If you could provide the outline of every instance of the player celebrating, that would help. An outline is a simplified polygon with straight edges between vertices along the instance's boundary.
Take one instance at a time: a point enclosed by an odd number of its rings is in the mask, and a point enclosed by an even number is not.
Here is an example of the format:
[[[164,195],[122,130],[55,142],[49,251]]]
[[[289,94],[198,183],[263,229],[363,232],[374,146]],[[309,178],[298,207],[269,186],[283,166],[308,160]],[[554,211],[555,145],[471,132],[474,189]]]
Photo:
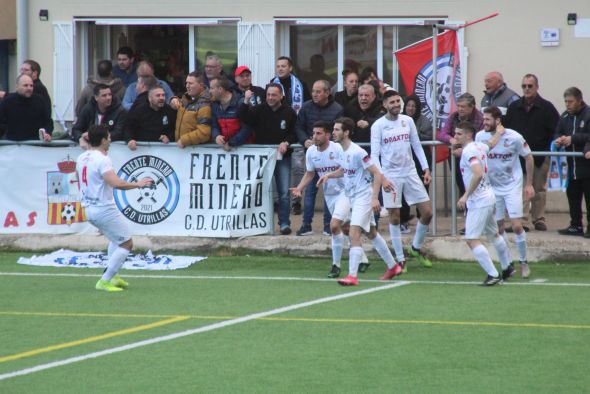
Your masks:
[[[475,130],[474,126],[469,122],[460,122],[456,129],[454,138],[450,140],[453,145],[459,145],[463,148],[460,161],[460,168],[466,191],[458,201],[457,206],[461,209],[468,208],[466,220],[466,233],[464,237],[479,264],[487,272],[487,277],[483,283],[484,287],[495,285],[502,281],[490,257],[488,250],[480,241],[481,234],[485,234],[489,241],[494,244],[504,270],[509,266],[510,262],[507,258],[507,246],[504,238],[499,235],[494,213],[495,209],[495,197],[487,176],[487,155],[490,149],[494,147],[503,134],[503,128],[497,130],[493,137],[484,143],[473,141]]]
[[[301,198],[303,190],[313,179],[316,172],[321,176],[336,170],[339,166],[337,159],[342,153],[342,146],[329,140],[332,134],[330,122],[318,121],[313,124],[313,133],[312,138],[314,145],[309,148],[306,153],[306,172],[297,187],[291,189],[293,196]],[[332,216],[330,226],[332,237],[332,252],[333,262],[328,277],[335,278],[339,276],[341,271],[341,261],[344,239],[342,228],[343,223],[349,220],[350,208],[349,200],[344,193],[344,183],[343,178],[333,178],[324,183],[323,191],[326,204]],[[363,250],[362,261],[369,262]]]
[[[526,233],[522,225],[523,209],[523,199],[522,194],[523,186],[522,171],[519,156],[525,158],[526,170],[526,183],[524,190],[526,200],[530,200],[535,194],[532,182],[532,178],[534,161],[529,147],[522,135],[512,129],[505,129],[504,134],[494,148],[489,151],[487,159],[489,176],[489,180],[496,198],[496,216],[499,232],[508,244],[507,234],[504,230],[504,217],[507,210],[515,235],[515,239],[519,255],[521,274],[522,278],[529,278],[530,271],[527,261]],[[497,128],[501,127],[501,119],[502,113],[498,107],[488,107],[484,110],[483,121],[484,129],[476,134],[475,142],[487,142],[496,132]],[[504,281],[514,274],[514,267],[512,263],[501,273]],[[507,258],[511,260],[509,254]]]
[[[401,274],[403,267],[396,263],[385,241],[377,231],[373,211],[377,211],[381,208],[378,199],[379,190],[383,182],[383,188],[387,191],[391,190],[393,185],[388,180],[384,179],[378,167],[374,164],[365,150],[351,141],[350,136],[355,127],[354,120],[343,117],[335,120],[333,135],[334,141],[341,144],[343,151],[338,160],[340,167],[335,171],[323,175],[318,182],[318,186],[326,182],[331,178],[343,177],[345,194],[349,199],[352,208],[349,233],[351,245],[349,253],[349,275],[345,278],[338,280],[339,284],[346,286],[353,286],[358,284],[357,274],[362,255],[361,232],[365,230],[375,249],[387,265],[387,270],[380,280],[388,280]],[[371,174],[375,178],[371,186]]]
[[[375,163],[381,162],[382,169],[384,176],[394,184],[394,189],[390,192],[383,191],[383,202],[389,213],[389,226],[390,234],[397,261],[404,267],[405,261],[400,226],[400,209],[402,205],[402,194],[409,206],[416,205],[420,215],[412,245],[407,251],[410,256],[418,258],[422,265],[429,268],[433,265],[420,250],[432,217],[432,210],[429,197],[424,185],[430,183],[431,179],[429,166],[420,141],[413,119],[409,116],[401,114],[401,108],[402,100],[398,92],[391,90],[386,92],[383,97],[383,105],[388,113],[376,121],[371,128],[371,157]],[[418,176],[412,154],[412,149],[416,155],[424,171],[424,183]]]
[[[131,250],[133,245],[129,229],[123,216],[115,205],[113,194],[113,188],[126,190],[150,186],[153,181],[149,178],[144,178],[136,182],[130,183],[123,180],[116,175],[110,159],[107,154],[111,141],[107,125],[92,125],[88,131],[89,149],[77,158],[77,170],[82,196],[81,204],[85,209],[88,221],[96,227],[109,239],[108,252],[108,265],[101,278],[96,284],[95,289],[110,292],[122,291],[130,285],[117,274]]]

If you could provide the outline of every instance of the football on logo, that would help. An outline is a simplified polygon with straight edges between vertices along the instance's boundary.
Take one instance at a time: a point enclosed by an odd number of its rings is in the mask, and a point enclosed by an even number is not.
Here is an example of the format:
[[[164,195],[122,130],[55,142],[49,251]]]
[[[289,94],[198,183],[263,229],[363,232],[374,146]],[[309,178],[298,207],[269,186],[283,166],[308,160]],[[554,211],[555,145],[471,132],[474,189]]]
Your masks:
[[[144,178],[149,178],[153,181],[151,185],[140,189],[123,190],[115,189],[114,195],[116,204],[125,217],[138,224],[154,224],[165,220],[176,209],[180,194],[179,180],[173,168],[166,162],[158,157],[146,155],[133,158],[123,165],[118,173],[121,178],[129,182],[136,182]]]
[[[69,224],[76,215],[76,210],[74,206],[74,205],[68,203],[68,204],[63,205],[61,213],[62,218]]]

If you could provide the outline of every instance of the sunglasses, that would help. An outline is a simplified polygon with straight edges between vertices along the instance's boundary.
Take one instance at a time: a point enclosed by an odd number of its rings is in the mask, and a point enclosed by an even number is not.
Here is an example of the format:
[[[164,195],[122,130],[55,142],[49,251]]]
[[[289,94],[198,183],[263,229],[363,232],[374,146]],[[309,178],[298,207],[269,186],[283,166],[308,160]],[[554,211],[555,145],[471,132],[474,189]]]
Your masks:
[[[521,87],[523,89],[527,89],[525,88],[531,89],[535,86],[532,84],[522,84]]]

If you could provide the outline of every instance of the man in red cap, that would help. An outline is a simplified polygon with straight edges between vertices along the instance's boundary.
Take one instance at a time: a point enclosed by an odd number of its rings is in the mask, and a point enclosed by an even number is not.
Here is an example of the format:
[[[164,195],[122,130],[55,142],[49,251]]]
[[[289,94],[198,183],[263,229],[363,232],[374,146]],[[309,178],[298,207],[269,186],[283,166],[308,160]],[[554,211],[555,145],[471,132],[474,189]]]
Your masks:
[[[238,67],[237,67],[234,74],[236,83],[236,91],[242,95],[245,95],[245,92],[249,90],[253,93],[249,99],[249,105],[253,106],[258,105],[265,102],[266,95],[264,89],[258,86],[252,85],[252,72],[247,66],[243,65]]]

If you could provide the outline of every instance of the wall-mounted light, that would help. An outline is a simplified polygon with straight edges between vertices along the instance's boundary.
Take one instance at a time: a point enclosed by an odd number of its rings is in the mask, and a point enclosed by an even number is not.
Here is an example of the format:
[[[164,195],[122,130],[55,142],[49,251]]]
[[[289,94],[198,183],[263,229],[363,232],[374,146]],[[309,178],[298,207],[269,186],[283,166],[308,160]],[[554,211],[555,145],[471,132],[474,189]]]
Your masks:
[[[41,9],[39,12],[39,17],[40,21],[48,21],[49,17],[48,10],[46,9]]]
[[[577,13],[568,13],[567,18],[567,24],[570,25],[576,25],[577,21]]]

